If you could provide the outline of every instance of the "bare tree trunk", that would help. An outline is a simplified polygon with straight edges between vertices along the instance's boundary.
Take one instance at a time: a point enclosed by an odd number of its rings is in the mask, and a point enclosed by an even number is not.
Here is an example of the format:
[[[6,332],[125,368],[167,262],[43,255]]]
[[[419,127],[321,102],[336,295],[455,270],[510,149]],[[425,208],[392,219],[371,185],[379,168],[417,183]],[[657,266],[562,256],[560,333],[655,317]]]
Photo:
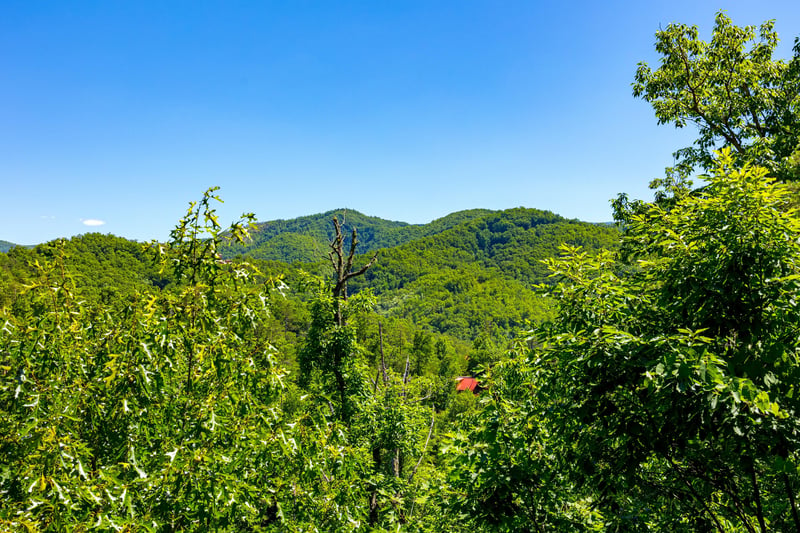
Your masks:
[[[352,271],[355,252],[358,242],[356,229],[354,228],[352,232],[349,252],[345,256],[344,247],[344,236],[342,232],[342,227],[337,218],[334,216],[333,220],[335,235],[333,240],[330,244],[331,250],[329,253],[329,258],[334,269],[335,283],[333,290],[333,296],[335,300],[336,310],[336,324],[340,326],[344,323],[341,311],[341,301],[347,301],[347,281],[352,278],[363,274],[377,261],[377,252],[373,255],[371,259],[357,271]]]
[[[793,521],[794,521],[796,531],[800,533],[800,516],[798,516],[798,512],[797,507],[795,496],[788,476],[784,471],[783,478],[788,499],[789,499]]]

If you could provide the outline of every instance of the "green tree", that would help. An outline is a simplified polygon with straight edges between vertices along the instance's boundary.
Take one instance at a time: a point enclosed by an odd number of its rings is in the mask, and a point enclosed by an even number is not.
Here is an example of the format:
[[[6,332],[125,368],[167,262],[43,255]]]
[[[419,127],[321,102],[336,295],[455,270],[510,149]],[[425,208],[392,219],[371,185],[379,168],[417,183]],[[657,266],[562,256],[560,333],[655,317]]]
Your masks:
[[[417,331],[414,335],[411,351],[414,360],[415,372],[418,377],[427,372],[427,368],[433,355],[433,337],[429,332],[423,331]]]
[[[502,350],[493,342],[491,332],[490,334],[491,325],[487,324],[482,332],[477,336],[473,342],[472,349],[470,353],[468,365],[468,372],[474,375],[483,372],[498,360],[502,354]]]
[[[800,169],[796,160],[800,145],[800,40],[795,41],[793,57],[788,61],[772,59],[778,40],[773,21],[766,22],[757,28],[753,26],[738,27],[721,11],[717,14],[711,41],[699,40],[697,27],[683,24],[671,24],[656,33],[656,50],[662,55],[660,67],[654,71],[645,63],[639,63],[632,93],[652,104],[659,124],[673,124],[679,128],[691,123],[697,127],[699,136],[692,146],[680,149],[675,154],[677,165],[669,170],[674,176],[688,176],[696,169],[710,170],[714,165],[714,150],[728,146],[737,164],[750,163],[766,167],[772,175],[784,180],[800,180]]]
[[[323,384],[333,378],[333,387],[327,387],[334,392],[338,407],[338,417],[348,424],[356,409],[357,396],[361,395],[366,379],[363,349],[358,345],[356,327],[347,321],[353,315],[371,308],[374,302],[369,291],[360,292],[355,298],[348,300],[347,283],[353,278],[364,274],[378,258],[376,254],[357,271],[352,271],[355,252],[358,244],[357,233],[353,228],[349,253],[344,251],[344,236],[338,219],[333,217],[335,234],[330,246],[329,259],[333,267],[333,279],[331,284],[312,277],[314,298],[311,304],[311,324],[306,340],[299,354],[299,361],[302,384],[307,385],[314,379]]]
[[[759,168],[734,169],[732,156],[725,150],[702,193],[678,195],[673,202],[647,204],[629,215],[618,259],[608,252],[593,256],[569,247],[563,258],[547,262],[559,282],[549,293],[560,304],[556,319],[538,328],[523,350],[493,371],[489,385],[493,398],[473,436],[464,468],[480,473],[487,488],[461,503],[480,514],[484,495],[501,494],[506,516],[521,514],[551,521],[573,519],[566,511],[587,506],[601,515],[580,515],[616,531],[800,531],[797,502],[800,485],[800,400],[795,390],[800,376],[800,307],[800,221],[786,208],[791,193]],[[516,473],[506,482],[509,470],[501,466],[510,456],[512,465],[524,465],[525,475]],[[542,491],[552,490],[563,498],[559,507],[542,500]],[[515,451],[527,442],[527,452]]]
[[[341,425],[339,432],[349,462],[359,468],[350,479],[354,484],[348,488],[348,496],[361,501],[349,506],[351,519],[370,530],[395,529],[414,520],[435,523],[441,517],[437,503],[427,503],[426,498],[431,476],[426,461],[435,420],[432,408],[423,404],[421,398],[424,392],[431,396],[429,383],[412,379],[408,358],[403,373],[399,375],[386,365],[382,329],[378,327],[380,359],[374,380],[368,374],[366,352],[358,340],[358,321],[372,307],[373,299],[368,289],[351,296],[347,296],[347,281],[365,272],[375,260],[375,256],[357,271],[352,270],[358,239],[354,229],[349,253],[345,253],[340,224],[334,217],[335,234],[329,257],[334,270],[332,283],[312,277],[311,325],[299,355],[301,386],[312,393],[311,403],[329,409],[327,419],[334,425]],[[430,335],[418,337],[419,350],[432,351]]]
[[[258,274],[250,264],[223,265],[213,252],[222,234],[212,206],[212,190],[199,203],[193,204],[166,244],[153,247],[178,282],[174,290],[144,296],[124,306],[90,305],[76,298],[74,283],[65,268],[67,243],[52,244],[52,259],[39,259],[37,276],[26,284],[24,314],[3,316],[0,347],[0,530],[77,531],[90,525],[103,530],[154,531],[196,530],[249,531],[278,528],[282,521],[280,508],[286,493],[277,475],[296,453],[281,446],[285,428],[278,409],[283,371],[276,365],[269,341],[260,334],[268,315],[269,285],[247,282]],[[227,234],[242,237],[246,227],[236,223]]]
[[[124,306],[85,301],[76,296],[75,280],[68,269],[70,245],[66,241],[52,243],[49,254],[34,261],[36,276],[26,279],[13,313],[0,312],[0,531],[82,531],[88,529],[127,531],[348,531],[364,527],[366,492],[361,474],[370,466],[363,453],[353,453],[346,428],[314,405],[304,404],[287,416],[282,407],[294,401],[283,386],[285,374],[265,333],[271,324],[269,304],[275,286],[250,263],[222,263],[216,252],[225,236],[245,237],[246,226],[239,223],[223,233],[213,208],[216,197],[210,189],[199,203],[193,203],[166,243],[149,246],[174,282],[169,288],[133,299]]]

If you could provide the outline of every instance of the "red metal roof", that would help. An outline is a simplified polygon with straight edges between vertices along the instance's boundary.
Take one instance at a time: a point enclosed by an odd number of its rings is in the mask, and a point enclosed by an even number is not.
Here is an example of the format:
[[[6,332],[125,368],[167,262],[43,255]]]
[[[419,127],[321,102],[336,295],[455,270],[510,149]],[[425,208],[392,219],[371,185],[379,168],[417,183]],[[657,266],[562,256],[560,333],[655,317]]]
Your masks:
[[[460,392],[463,391],[468,391],[475,392],[475,390],[478,385],[478,380],[474,378],[470,377],[463,377],[458,379],[457,388],[456,390]]]

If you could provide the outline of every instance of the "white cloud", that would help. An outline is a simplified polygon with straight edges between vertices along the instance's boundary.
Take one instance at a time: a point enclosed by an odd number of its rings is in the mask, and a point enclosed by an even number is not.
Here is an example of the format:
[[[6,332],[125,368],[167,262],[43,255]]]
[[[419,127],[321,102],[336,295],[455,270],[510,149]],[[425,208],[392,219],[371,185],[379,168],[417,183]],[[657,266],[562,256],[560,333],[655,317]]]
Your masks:
[[[92,226],[92,227],[105,225],[106,223],[105,221],[97,219],[81,219],[81,221],[84,225],[88,226]]]

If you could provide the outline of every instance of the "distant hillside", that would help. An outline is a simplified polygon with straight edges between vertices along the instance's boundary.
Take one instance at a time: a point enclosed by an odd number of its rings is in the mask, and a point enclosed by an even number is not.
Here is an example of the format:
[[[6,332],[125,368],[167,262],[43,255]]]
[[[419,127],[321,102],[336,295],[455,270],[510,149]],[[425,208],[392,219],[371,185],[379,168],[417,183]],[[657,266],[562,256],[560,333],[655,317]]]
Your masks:
[[[11,249],[17,246],[16,244],[8,241],[0,240],[0,253],[5,253],[9,251]]]
[[[260,223],[252,233],[252,241],[243,245],[224,246],[219,252],[227,259],[242,255],[257,259],[290,262],[314,262],[325,258],[329,250],[328,245],[334,235],[331,220],[335,215],[342,224],[348,239],[353,229],[356,228],[359,242],[358,250],[364,254],[378,249],[396,246],[424,237],[442,232],[463,222],[483,216],[493,211],[477,209],[456,212],[426,224],[410,224],[403,222],[390,221],[366,215],[354,210],[338,209],[319,214],[287,220],[277,220]]]
[[[613,246],[618,232],[616,228],[566,219],[551,212],[525,208],[515,208],[486,214],[432,235],[426,236],[382,252],[379,267],[371,270],[366,278],[379,290],[386,288],[398,288],[432,267],[438,270],[457,268],[466,264],[475,264],[502,272],[504,277],[517,280],[529,285],[542,282],[548,274],[541,260],[558,254],[559,246],[563,243],[583,246],[589,251]]]
[[[331,220],[334,215],[344,222],[348,233],[354,225],[358,231],[362,261],[376,250],[380,250],[378,262],[362,277],[354,279],[350,285],[351,293],[370,288],[378,298],[378,308],[382,315],[409,320],[424,327],[464,339],[474,339],[484,331],[494,337],[506,335],[548,315],[552,306],[534,293],[533,285],[547,281],[547,271],[541,260],[558,255],[561,243],[579,245],[591,251],[615,246],[618,230],[614,227],[569,220],[547,211],[523,208],[499,211],[479,209],[457,212],[427,224],[414,225],[383,220],[350,210],[331,211],[317,215],[260,224],[252,242],[246,246],[228,247],[222,251],[224,257],[244,256],[251,258],[291,262],[306,270],[327,272],[327,265],[323,262],[333,235]]]
[[[77,296],[90,302],[113,301],[124,304],[126,298],[154,287],[166,285],[169,281],[158,272],[158,268],[146,254],[142,244],[125,238],[97,233],[88,233],[60,242],[52,241],[32,247],[19,246],[0,256],[0,307],[13,301],[27,280],[36,278],[40,275],[34,267],[35,263],[43,264],[63,255],[67,272],[75,283]]]
[[[532,290],[534,285],[547,281],[548,272],[541,260],[558,255],[561,243],[579,245],[590,251],[614,247],[619,231],[615,228],[566,219],[550,212],[522,208],[487,213],[434,235],[427,236],[381,252],[377,264],[353,284],[354,291],[368,286],[378,294],[381,310],[387,315],[407,318],[436,330],[449,332],[462,338],[474,338],[482,331],[497,328],[506,332],[519,329],[528,321],[537,321],[549,314],[550,303],[542,300]]]
[[[378,262],[364,275],[350,282],[351,294],[369,288],[377,297],[377,311],[386,319],[445,334],[470,342],[483,336],[499,342],[532,323],[549,317],[552,304],[535,293],[534,285],[549,281],[542,260],[556,255],[562,242],[582,246],[589,251],[615,247],[618,231],[615,227],[570,220],[546,211],[520,208],[497,211],[478,209],[454,213],[427,224],[416,225],[385,220],[350,210],[330,211],[322,214],[259,224],[251,244],[221,249],[224,257],[262,260],[262,271],[269,274],[285,274],[287,281],[300,280],[300,270],[327,275],[330,267],[325,259],[333,233],[331,220],[335,213],[348,229],[358,228],[360,261],[365,261],[370,253],[379,250]],[[96,234],[79,235],[63,243],[67,266],[78,287],[79,295],[89,301],[125,302],[128,297],[170,284],[146,255],[141,244],[118,237]],[[0,308],[22,290],[24,280],[34,275],[30,265],[36,260],[51,259],[56,251],[54,242],[32,248],[18,247],[0,256]],[[285,315],[284,323],[305,322],[295,310],[303,305],[275,302],[277,316]],[[300,336],[302,326],[287,328]],[[277,308],[287,305],[286,314]],[[305,298],[298,293],[292,298]]]

